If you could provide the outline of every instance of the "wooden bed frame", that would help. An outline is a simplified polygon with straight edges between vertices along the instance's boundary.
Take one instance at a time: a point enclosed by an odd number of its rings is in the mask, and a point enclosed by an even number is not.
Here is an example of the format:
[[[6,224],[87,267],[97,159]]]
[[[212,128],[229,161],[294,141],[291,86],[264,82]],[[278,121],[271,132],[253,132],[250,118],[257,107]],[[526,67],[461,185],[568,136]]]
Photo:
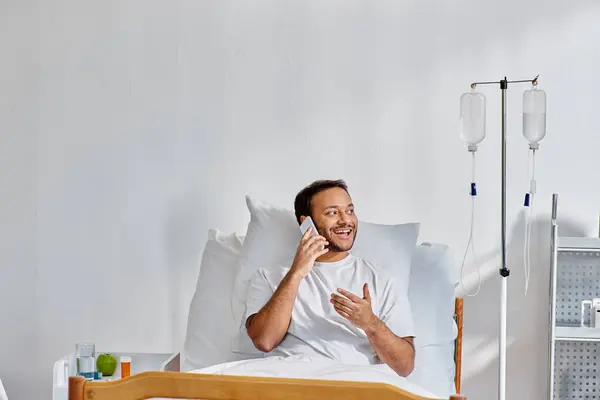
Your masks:
[[[385,383],[279,378],[234,376],[171,372],[143,372],[120,380],[108,382],[87,381],[82,377],[69,377],[68,400],[136,400],[156,398],[218,400],[345,400],[363,400],[367,399],[388,400],[429,400]],[[455,345],[455,383],[456,393],[460,393],[462,353],[463,298],[456,298],[454,317],[458,327],[458,333]],[[452,395],[449,400],[467,400],[461,395]]]
[[[69,378],[69,400],[136,400],[156,398],[189,399],[222,400],[363,400],[369,399],[386,400],[429,400],[402,390],[392,385],[380,383],[298,379],[212,375],[175,372],[144,372],[118,381],[104,382],[89,382],[78,376]],[[450,396],[451,400],[467,400],[462,395]]]

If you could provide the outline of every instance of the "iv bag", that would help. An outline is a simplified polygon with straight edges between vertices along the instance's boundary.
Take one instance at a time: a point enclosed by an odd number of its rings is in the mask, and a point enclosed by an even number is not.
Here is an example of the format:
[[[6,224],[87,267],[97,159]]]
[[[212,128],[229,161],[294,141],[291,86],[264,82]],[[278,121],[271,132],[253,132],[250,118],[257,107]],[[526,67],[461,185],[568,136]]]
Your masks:
[[[465,93],[461,96],[460,103],[460,137],[468,146],[469,151],[476,151],[478,144],[485,139],[486,105],[486,99],[483,94],[472,91],[473,92]]]
[[[526,90],[523,94],[523,136],[529,141],[530,145],[534,145],[537,149],[537,143],[544,138],[546,131],[546,93],[534,86],[531,90]]]

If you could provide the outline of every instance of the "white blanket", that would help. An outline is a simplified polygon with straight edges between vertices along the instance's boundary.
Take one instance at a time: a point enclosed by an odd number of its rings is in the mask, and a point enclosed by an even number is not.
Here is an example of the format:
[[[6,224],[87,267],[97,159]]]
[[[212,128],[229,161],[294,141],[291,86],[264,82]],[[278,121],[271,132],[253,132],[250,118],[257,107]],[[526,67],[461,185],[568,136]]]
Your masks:
[[[273,377],[287,378],[314,379],[373,382],[378,382],[390,384],[409,392],[425,397],[435,399],[440,398],[419,386],[396,374],[391,368],[384,364],[364,366],[356,365],[343,365],[336,361],[320,357],[307,357],[301,356],[279,357],[273,356],[271,357],[230,362],[191,371],[191,373],[218,374],[227,375]]]

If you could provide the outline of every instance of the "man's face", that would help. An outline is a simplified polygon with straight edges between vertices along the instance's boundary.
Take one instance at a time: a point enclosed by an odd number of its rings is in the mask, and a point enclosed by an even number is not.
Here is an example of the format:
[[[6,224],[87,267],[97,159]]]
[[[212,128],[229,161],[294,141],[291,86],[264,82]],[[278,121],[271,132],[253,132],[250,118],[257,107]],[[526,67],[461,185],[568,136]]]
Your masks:
[[[350,197],[346,191],[340,188],[332,188],[320,192],[312,197],[312,217],[319,234],[326,238],[329,243],[328,247],[331,252],[340,252],[349,251],[353,246],[357,230],[358,220],[354,212],[354,206]]]

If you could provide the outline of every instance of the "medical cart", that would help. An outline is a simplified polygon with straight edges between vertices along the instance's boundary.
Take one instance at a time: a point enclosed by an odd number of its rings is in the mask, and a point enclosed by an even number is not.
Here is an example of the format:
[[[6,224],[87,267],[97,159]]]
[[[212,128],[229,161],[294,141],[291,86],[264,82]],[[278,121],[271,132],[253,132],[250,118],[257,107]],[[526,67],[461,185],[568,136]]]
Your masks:
[[[557,237],[556,212],[554,208],[551,247],[550,293],[551,307],[550,317],[549,370],[549,399],[559,400],[568,399],[600,399],[600,307],[594,310],[594,298],[600,305],[600,239],[594,238]]]

